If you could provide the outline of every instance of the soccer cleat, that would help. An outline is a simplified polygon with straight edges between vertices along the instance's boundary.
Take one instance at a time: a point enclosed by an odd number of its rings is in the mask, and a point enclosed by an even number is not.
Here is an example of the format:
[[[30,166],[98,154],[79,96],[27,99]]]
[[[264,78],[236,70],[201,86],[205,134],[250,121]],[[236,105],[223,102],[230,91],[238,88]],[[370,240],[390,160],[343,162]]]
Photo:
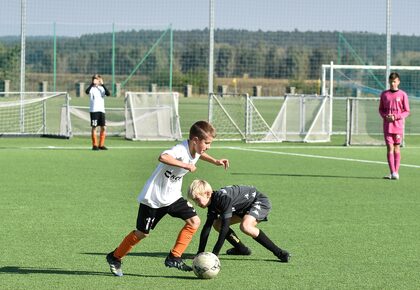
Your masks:
[[[107,150],[109,149],[105,146],[101,146],[100,145],[99,150]]]
[[[174,257],[171,253],[166,257],[165,262],[164,262],[166,267],[171,267],[179,269],[179,270],[189,272],[187,271],[192,271],[192,268],[186,264],[185,263],[182,259],[181,257]]]
[[[382,178],[387,179],[389,180],[392,179],[392,174],[388,174],[390,175],[387,175]]]
[[[279,258],[280,262],[284,263],[288,263],[291,256],[287,251],[283,250],[282,249],[278,255],[275,255]]]
[[[227,250],[226,253],[228,255],[245,255],[243,256],[251,255],[252,251],[247,247],[246,247],[239,249],[234,247],[232,248]]]
[[[118,259],[113,256],[113,253],[115,252],[111,252],[107,254],[106,259],[109,265],[111,273],[116,276],[120,277],[124,275],[123,274],[121,267],[122,262]]]
[[[99,149],[99,147],[97,146],[93,146],[92,149],[94,151],[98,151]]]
[[[391,174],[391,179],[395,180],[399,180],[399,174],[395,172]]]

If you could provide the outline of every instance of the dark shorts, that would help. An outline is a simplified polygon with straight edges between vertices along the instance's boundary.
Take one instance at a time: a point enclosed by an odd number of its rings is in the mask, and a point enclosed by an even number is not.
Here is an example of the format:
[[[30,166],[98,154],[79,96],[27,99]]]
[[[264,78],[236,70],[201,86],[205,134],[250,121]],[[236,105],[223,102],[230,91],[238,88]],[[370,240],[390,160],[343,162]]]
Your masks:
[[[140,204],[137,219],[137,223],[136,228],[140,231],[147,234],[154,229],[160,220],[167,214],[173,217],[179,218],[185,220],[197,215],[196,211],[190,202],[183,198],[181,198],[172,204],[168,206],[160,208],[152,208],[144,204]]]
[[[102,126],[101,127],[105,126],[105,113],[101,112],[90,112],[91,124],[92,127]]]
[[[255,200],[248,208],[241,212],[236,212],[233,214],[243,218],[245,214],[246,215],[250,215],[254,217],[258,222],[263,221],[267,221],[267,217],[271,209],[271,204],[268,198],[263,194],[259,193],[256,199]]]

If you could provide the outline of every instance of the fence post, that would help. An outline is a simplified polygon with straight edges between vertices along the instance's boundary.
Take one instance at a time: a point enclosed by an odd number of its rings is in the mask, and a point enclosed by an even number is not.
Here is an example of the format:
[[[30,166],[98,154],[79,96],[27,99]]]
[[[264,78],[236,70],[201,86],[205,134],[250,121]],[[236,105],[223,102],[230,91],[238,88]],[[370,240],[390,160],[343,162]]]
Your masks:
[[[219,85],[218,88],[218,93],[221,94],[227,94],[228,89],[228,85]]]
[[[192,85],[189,84],[185,86],[184,89],[184,97],[191,97],[192,95]]]
[[[150,86],[149,91],[153,93],[156,92],[157,92],[157,84],[155,83],[154,83],[150,84]]]
[[[78,97],[82,97],[85,93],[85,83],[83,82],[78,82],[80,83],[76,83],[76,96]]]
[[[261,96],[262,88],[262,86],[254,86],[253,89],[253,96],[257,96],[257,97]]]

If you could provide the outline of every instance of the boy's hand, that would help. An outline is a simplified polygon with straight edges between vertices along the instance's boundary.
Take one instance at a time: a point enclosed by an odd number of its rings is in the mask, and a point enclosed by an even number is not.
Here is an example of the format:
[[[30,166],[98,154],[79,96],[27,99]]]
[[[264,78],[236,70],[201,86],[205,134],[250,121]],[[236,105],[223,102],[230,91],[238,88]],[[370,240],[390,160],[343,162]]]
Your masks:
[[[216,160],[216,165],[221,166],[219,165],[223,165],[225,170],[228,168],[229,168],[229,160],[227,159],[219,159],[221,160]]]
[[[394,115],[390,114],[389,113],[386,117],[386,120],[390,122],[393,122],[395,119]]]
[[[193,164],[189,164],[184,168],[190,172],[195,172],[196,170],[196,166]]]

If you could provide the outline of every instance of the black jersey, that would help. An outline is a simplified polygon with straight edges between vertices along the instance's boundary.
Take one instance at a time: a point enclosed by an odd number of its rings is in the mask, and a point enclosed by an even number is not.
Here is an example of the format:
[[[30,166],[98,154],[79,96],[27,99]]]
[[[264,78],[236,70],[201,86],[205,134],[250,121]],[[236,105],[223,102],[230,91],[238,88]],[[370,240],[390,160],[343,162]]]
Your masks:
[[[251,186],[234,185],[230,186],[227,186],[213,192],[210,199],[210,203],[208,209],[207,219],[200,235],[200,243],[198,252],[203,252],[205,248],[211,228],[215,220],[219,218],[221,219],[221,227],[218,239],[213,249],[214,254],[218,255],[222,247],[230,225],[230,220],[233,215],[237,215],[241,217],[248,211],[259,198],[267,199],[266,196],[258,192],[256,188]]]
[[[238,185],[232,185],[220,189],[212,193],[210,204],[208,208],[208,215],[219,216],[223,218],[231,218],[233,214],[238,213],[242,213],[251,206],[259,194],[255,187]]]

